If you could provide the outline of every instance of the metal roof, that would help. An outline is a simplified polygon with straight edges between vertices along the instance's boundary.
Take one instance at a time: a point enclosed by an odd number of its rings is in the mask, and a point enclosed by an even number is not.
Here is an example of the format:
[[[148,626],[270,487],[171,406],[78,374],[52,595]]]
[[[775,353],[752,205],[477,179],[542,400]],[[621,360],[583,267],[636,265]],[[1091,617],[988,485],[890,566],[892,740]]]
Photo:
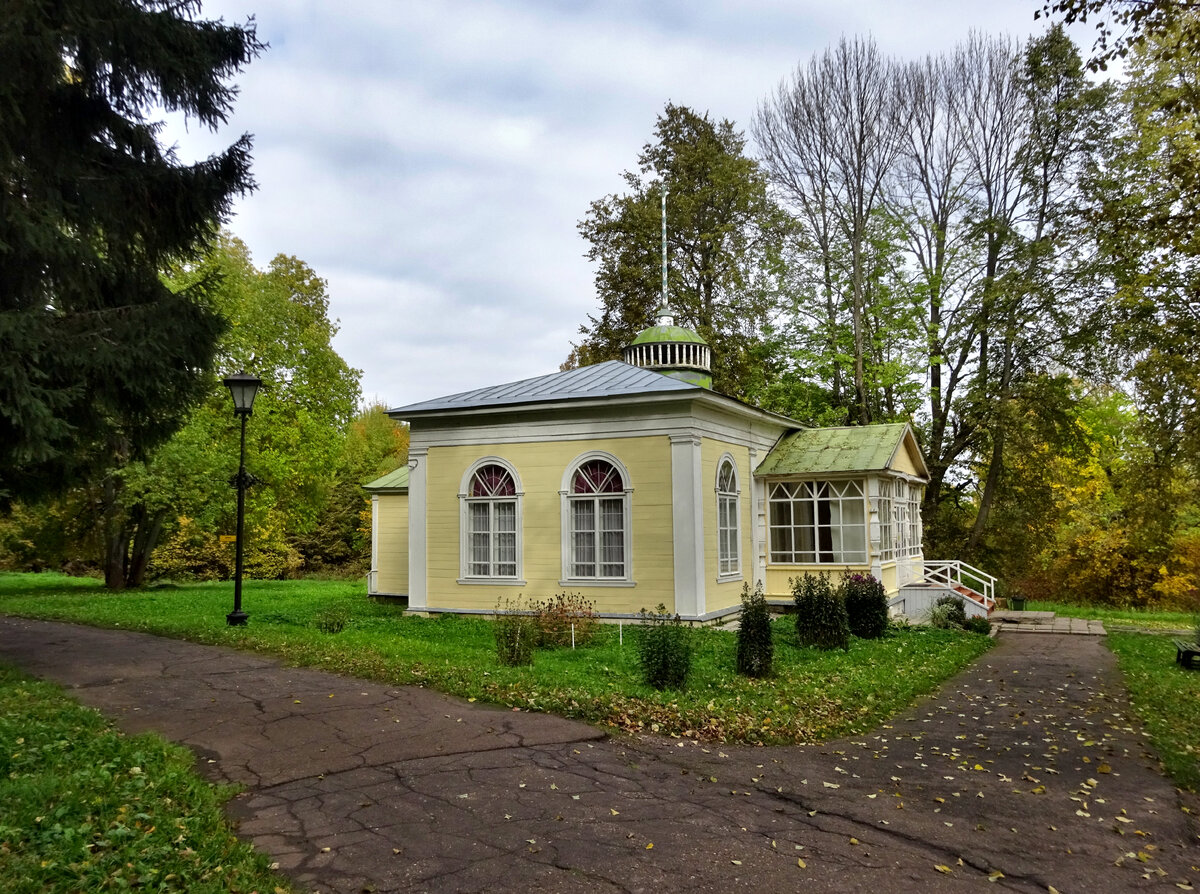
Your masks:
[[[913,438],[907,422],[876,425],[806,429],[785,434],[756,469],[756,475],[800,475],[876,471],[889,468],[897,452],[902,449],[906,438]],[[924,471],[924,463],[917,450],[918,468]]]
[[[636,345],[646,343],[689,343],[708,344],[698,333],[680,326],[659,324],[641,331],[630,344]]]
[[[407,490],[409,485],[409,467],[405,465],[363,486],[364,490],[371,491],[392,491]]]
[[[675,379],[655,371],[635,367],[620,361],[609,361],[603,363],[437,398],[389,410],[389,415],[403,419],[419,414],[490,407],[497,407],[590,398],[594,399],[686,391],[703,392],[703,387]]]

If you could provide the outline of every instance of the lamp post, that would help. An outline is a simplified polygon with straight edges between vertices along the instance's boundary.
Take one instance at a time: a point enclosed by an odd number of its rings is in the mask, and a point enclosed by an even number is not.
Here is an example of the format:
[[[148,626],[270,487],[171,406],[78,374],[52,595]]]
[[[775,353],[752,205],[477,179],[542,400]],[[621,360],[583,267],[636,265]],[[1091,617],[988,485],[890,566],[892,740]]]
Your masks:
[[[238,492],[236,532],[234,610],[226,616],[228,625],[239,626],[247,624],[248,614],[241,610],[241,592],[243,568],[243,541],[245,493],[249,478],[245,466],[245,435],[247,418],[251,415],[253,403],[262,382],[255,376],[241,372],[225,378],[223,384],[229,388],[233,399],[235,416],[240,417],[241,424],[239,468],[234,480]]]

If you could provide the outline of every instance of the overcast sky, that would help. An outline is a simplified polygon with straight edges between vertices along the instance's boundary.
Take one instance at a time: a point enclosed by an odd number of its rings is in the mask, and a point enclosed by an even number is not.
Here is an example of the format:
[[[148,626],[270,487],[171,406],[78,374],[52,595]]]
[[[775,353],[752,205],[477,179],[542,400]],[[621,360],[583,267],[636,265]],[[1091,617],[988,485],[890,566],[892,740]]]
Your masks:
[[[236,114],[220,134],[170,132],[185,159],[208,153],[252,132],[258,191],[239,203],[229,229],[248,244],[260,269],[279,253],[298,256],[328,281],[332,316],[341,321],[335,347],[362,375],[363,399],[396,406],[469,389],[554,372],[565,358],[581,324],[597,306],[585,244],[575,229],[591,201],[621,189],[620,172],[632,168],[667,100],[747,127],[758,103],[797,65],[844,36],[871,34],[884,52],[908,58],[949,50],[972,30],[1025,38],[1045,27],[1032,17],[1041,0],[614,0],[596,3],[543,0],[342,0],[204,0],[204,16],[242,23],[252,14],[269,49],[242,74]]]

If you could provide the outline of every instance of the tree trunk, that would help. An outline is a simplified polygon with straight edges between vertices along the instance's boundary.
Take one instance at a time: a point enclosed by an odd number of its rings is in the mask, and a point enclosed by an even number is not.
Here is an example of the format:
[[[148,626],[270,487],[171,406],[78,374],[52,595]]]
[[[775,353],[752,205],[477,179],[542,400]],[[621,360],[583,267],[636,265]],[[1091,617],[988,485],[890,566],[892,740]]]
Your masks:
[[[167,512],[163,509],[148,517],[144,511],[140,513],[142,517],[136,531],[130,553],[126,577],[126,585],[135,589],[143,586],[149,561],[161,535]]]
[[[126,557],[126,536],[119,501],[120,483],[114,474],[109,474],[105,479],[102,487],[103,537],[104,550],[103,563],[106,589],[121,590],[125,585]]]

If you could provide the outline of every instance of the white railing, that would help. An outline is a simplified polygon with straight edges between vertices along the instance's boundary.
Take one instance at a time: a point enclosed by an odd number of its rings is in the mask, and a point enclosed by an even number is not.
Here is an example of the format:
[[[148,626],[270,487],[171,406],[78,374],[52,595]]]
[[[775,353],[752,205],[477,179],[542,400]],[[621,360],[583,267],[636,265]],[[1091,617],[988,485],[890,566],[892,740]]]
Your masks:
[[[991,609],[995,604],[995,590],[996,578],[966,563],[955,560],[925,560],[923,569],[925,581],[932,584],[938,584],[954,589],[965,588],[979,595],[985,607]]]

